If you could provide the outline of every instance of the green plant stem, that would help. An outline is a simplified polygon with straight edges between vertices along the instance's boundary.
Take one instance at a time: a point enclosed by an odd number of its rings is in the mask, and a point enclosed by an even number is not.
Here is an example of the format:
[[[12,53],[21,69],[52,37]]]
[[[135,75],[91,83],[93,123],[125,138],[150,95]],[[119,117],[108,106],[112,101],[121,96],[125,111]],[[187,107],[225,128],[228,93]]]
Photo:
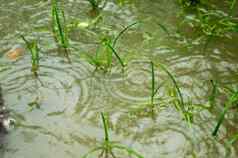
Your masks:
[[[109,139],[108,126],[108,122],[105,117],[103,113],[101,113],[101,117],[103,122],[104,132],[104,140],[105,142],[109,142],[110,140]]]

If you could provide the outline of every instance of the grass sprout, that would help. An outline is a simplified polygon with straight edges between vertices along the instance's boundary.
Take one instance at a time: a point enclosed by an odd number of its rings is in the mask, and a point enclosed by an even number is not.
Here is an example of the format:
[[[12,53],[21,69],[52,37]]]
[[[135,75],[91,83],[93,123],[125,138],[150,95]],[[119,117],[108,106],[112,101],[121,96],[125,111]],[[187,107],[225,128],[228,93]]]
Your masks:
[[[228,99],[225,103],[224,107],[221,113],[218,118],[218,121],[212,133],[213,136],[217,136],[217,134],[221,125],[223,122],[225,118],[226,113],[227,115],[228,110],[232,108],[233,107],[238,105],[238,90],[234,91],[233,91],[228,98]]]
[[[172,81],[175,89],[175,95],[179,98],[174,102],[177,109],[182,112],[182,114],[185,120],[191,125],[193,118],[191,111],[192,107],[188,107],[191,105],[189,104],[185,104],[183,96],[179,86],[175,78],[171,72],[162,64],[159,63],[158,65],[165,73],[166,71],[166,73]]]
[[[152,114],[154,112],[155,104],[154,105],[155,96],[158,91],[160,87],[160,85],[156,88],[155,73],[155,69],[154,71],[155,67],[154,69],[155,66],[153,62],[152,61],[150,62],[151,68],[151,97],[150,101],[151,99],[150,104],[152,107]]]
[[[64,12],[59,6],[57,0],[51,0],[51,7],[52,25],[52,29],[54,36],[55,40],[59,46],[63,48],[66,57],[69,58],[69,54],[68,50],[69,46],[69,42],[67,32],[66,22]]]
[[[144,157],[134,150],[130,148],[125,146],[111,141],[110,139],[109,132],[108,117],[105,116],[104,113],[101,113],[102,123],[103,121],[104,133],[104,139],[101,145],[91,150],[82,157],[83,158],[87,158],[92,154],[95,152],[100,151],[99,158],[109,158],[109,156],[116,158],[117,157],[113,151],[115,149],[122,151],[123,151],[127,152],[130,158],[133,157],[140,158],[144,158]]]
[[[37,72],[39,68],[39,60],[40,62],[39,53],[39,49],[37,45],[37,41],[35,41],[35,40],[31,42],[26,39],[22,34],[21,37],[25,43],[27,47],[31,54],[31,62],[32,66],[31,70],[35,76],[38,76],[38,73]]]
[[[94,56],[84,54],[83,56],[85,56],[87,60],[88,59],[90,63],[95,65],[96,67],[96,69],[100,69],[105,71],[103,72],[107,72],[112,68],[113,62],[113,54],[119,63],[123,70],[126,66],[126,64],[120,56],[118,52],[115,48],[118,41],[127,30],[138,23],[139,22],[135,22],[131,24],[127,26],[121,31],[118,34],[115,38],[114,38],[107,36],[103,37],[101,41],[100,42],[99,46]]]

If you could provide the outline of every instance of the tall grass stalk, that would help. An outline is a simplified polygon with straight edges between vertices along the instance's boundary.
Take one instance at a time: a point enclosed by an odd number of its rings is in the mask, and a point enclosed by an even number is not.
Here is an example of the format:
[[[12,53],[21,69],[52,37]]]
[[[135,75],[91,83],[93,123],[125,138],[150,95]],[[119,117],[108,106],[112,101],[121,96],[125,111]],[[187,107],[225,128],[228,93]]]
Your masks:
[[[37,45],[37,42],[35,41],[29,42],[22,34],[21,37],[25,43],[27,47],[31,54],[31,62],[32,66],[31,71],[33,72],[34,76],[38,76],[37,72],[39,68],[39,60],[40,62],[39,53],[39,49]]]
[[[104,140],[102,144],[103,145],[98,146],[91,150],[82,157],[83,158],[87,158],[87,157],[95,152],[100,151],[99,157],[102,158],[107,158],[111,157],[116,158],[115,153],[114,155],[113,149],[117,149],[122,151],[126,151],[129,155],[131,157],[133,156],[137,158],[144,158],[144,157],[132,149],[117,143],[111,141],[109,135],[109,128],[108,121],[109,123],[108,117],[105,116],[104,113],[101,113],[101,117],[103,125],[104,131]]]
[[[58,5],[58,4],[57,0],[51,0],[51,4],[52,28],[54,36],[56,41],[60,47],[64,48],[64,52],[66,57],[68,58],[69,57],[69,53],[68,51],[69,45],[67,33],[66,22],[64,12]]]

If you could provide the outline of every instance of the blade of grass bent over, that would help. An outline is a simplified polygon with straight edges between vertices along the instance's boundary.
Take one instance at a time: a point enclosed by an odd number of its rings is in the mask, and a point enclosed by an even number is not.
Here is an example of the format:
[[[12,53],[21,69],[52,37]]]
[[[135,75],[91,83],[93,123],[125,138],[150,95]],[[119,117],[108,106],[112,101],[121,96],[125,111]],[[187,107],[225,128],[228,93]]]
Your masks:
[[[107,47],[111,49],[111,50],[114,54],[118,60],[122,67],[125,67],[125,64],[124,63],[114,48],[108,43],[106,43]]]
[[[112,46],[113,47],[115,47],[118,40],[128,29],[137,24],[139,23],[137,22],[135,22],[127,26],[120,32],[119,33],[115,38],[113,41]]]

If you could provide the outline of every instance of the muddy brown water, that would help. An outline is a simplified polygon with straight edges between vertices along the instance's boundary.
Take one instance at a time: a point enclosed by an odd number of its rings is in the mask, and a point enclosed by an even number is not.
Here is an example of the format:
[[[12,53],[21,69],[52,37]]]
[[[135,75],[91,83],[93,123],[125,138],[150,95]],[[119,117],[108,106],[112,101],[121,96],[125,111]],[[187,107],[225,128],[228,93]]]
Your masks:
[[[121,5],[109,0],[101,13],[103,19],[95,26],[74,28],[70,32],[70,44],[79,49],[70,51],[72,63],[68,63],[64,57],[58,55],[56,47],[50,28],[50,2],[43,0],[0,0],[0,81],[2,86],[5,103],[16,121],[16,127],[10,130],[8,134],[4,136],[4,146],[0,150],[0,158],[79,158],[100,143],[103,138],[103,129],[100,117],[100,112],[109,112],[111,128],[110,133],[111,139],[119,142],[137,151],[147,158],[222,158],[226,157],[233,158],[238,157],[238,144],[228,145],[225,140],[227,136],[238,132],[236,124],[238,114],[229,114],[230,120],[226,120],[219,131],[218,138],[211,137],[211,133],[216,123],[218,114],[222,110],[220,105],[214,110],[200,109],[194,115],[194,123],[190,128],[173,105],[168,105],[170,98],[167,94],[167,87],[171,87],[172,83],[164,72],[156,68],[156,83],[164,84],[158,93],[162,100],[155,100],[159,110],[155,119],[145,116],[140,108],[150,101],[150,90],[151,78],[149,61],[160,62],[167,66],[174,75],[180,86],[185,100],[193,100],[193,104],[206,104],[211,91],[210,80],[215,80],[224,85],[238,85],[238,55],[237,34],[232,34],[231,39],[223,38],[216,39],[209,44],[205,52],[203,50],[204,43],[190,35],[171,40],[167,35],[158,25],[158,23],[165,25],[175,35],[176,24],[180,19],[176,16],[180,9],[177,3],[173,0],[134,0]],[[100,71],[94,71],[95,67],[78,55],[82,53],[94,53],[97,48],[96,44],[104,35],[116,36],[124,27],[136,21],[141,21],[141,23],[128,30],[118,42],[116,48],[120,54],[129,63],[122,74],[120,64],[115,63],[110,73],[105,74]],[[38,39],[41,52],[39,79],[35,79],[30,71],[31,67],[30,54],[27,50],[18,60],[12,61],[6,58],[4,54],[16,45],[25,46],[18,34],[23,34],[29,39]],[[67,21],[77,21],[86,23],[94,20],[89,14],[90,6],[85,0],[68,0],[63,2]],[[30,107],[29,104],[35,101],[39,104],[39,108]],[[119,157],[127,157],[120,153]]]

